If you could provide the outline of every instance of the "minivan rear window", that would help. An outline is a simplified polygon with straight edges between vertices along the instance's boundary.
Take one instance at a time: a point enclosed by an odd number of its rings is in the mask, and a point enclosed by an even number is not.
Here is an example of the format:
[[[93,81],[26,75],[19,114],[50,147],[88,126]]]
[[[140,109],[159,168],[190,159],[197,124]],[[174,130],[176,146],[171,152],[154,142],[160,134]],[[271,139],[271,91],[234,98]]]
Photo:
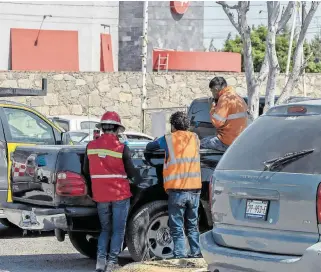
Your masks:
[[[289,163],[278,171],[282,172],[316,174],[321,174],[321,115],[281,116],[268,116],[266,115],[259,118],[243,132],[229,148],[219,163],[216,169],[225,170],[251,170],[262,171],[265,167],[263,163],[265,161],[271,160],[289,153],[305,150],[314,149],[314,152]]]

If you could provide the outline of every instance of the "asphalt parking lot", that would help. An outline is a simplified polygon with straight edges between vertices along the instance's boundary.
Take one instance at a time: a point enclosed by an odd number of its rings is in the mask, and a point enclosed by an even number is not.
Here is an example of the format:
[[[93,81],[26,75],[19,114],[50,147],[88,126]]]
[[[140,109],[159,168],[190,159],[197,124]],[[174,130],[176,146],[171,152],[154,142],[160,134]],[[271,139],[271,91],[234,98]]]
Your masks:
[[[61,243],[56,240],[52,233],[41,233],[29,234],[23,237],[22,231],[18,229],[10,229],[5,227],[0,224],[0,272],[54,272],[60,271],[69,272],[84,272],[93,271],[95,266],[95,262],[83,256],[76,251],[71,244],[67,236],[65,241]],[[124,251],[119,264],[124,265],[132,261]]]

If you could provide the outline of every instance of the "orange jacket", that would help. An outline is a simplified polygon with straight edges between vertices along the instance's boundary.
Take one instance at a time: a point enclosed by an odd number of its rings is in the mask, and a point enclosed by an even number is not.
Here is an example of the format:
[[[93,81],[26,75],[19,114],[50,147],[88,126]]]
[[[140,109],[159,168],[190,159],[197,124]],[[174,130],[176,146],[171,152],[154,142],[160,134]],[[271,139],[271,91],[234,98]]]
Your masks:
[[[177,131],[165,136],[166,141],[168,149],[168,156],[167,161],[165,157],[163,172],[164,186],[166,192],[169,189],[201,189],[202,186],[201,179],[200,152],[199,154],[200,142],[198,136],[194,133],[187,131]]]
[[[217,105],[212,105],[210,112],[212,124],[216,127],[217,131],[217,136],[223,143],[230,146],[233,142],[241,133],[247,126],[247,106],[244,100],[234,91],[232,87],[227,87],[219,93],[219,97]]]

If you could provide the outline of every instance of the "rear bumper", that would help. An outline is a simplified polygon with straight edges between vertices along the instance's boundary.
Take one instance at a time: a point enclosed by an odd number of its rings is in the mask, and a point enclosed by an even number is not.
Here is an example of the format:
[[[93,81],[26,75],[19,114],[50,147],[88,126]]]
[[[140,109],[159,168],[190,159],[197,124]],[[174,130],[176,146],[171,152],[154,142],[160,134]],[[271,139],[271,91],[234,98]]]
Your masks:
[[[0,190],[0,203],[7,200],[7,190]],[[6,217],[2,208],[0,206],[0,219],[2,219],[6,218]]]
[[[14,203],[1,203],[0,208],[4,210],[5,217],[12,223],[18,226],[19,228],[29,230],[33,230],[50,231],[55,229],[70,230],[71,227],[69,223],[68,217],[90,216],[96,213],[96,209],[92,208],[42,208],[34,207],[29,205]]]
[[[295,272],[304,271],[315,272],[320,271],[321,263],[321,242],[309,247],[301,257],[295,256],[285,256],[247,251],[223,247],[216,244],[213,238],[212,231],[209,231],[201,235],[200,240],[202,254],[208,265],[208,270],[212,272],[216,270],[220,272],[239,272],[244,271],[261,272],[271,272],[269,271],[278,272],[288,271]]]

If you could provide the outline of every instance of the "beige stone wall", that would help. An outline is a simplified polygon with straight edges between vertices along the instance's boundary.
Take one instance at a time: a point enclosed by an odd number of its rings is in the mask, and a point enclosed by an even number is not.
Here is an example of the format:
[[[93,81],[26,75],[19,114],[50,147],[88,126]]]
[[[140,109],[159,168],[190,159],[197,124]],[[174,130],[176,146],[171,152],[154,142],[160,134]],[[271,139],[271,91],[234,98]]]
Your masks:
[[[45,97],[25,97],[6,99],[27,104],[33,107],[42,113],[47,116],[68,114],[77,115],[88,115],[100,117],[107,110],[115,110],[120,114],[124,123],[128,129],[140,130],[141,102],[141,96],[142,82],[141,73],[133,72],[103,73],[42,73],[20,72],[0,72],[0,87],[41,88],[41,80],[43,77],[48,79],[48,95]],[[148,108],[188,106],[193,99],[209,95],[208,86],[210,80],[216,75],[224,76],[229,84],[233,86],[240,95],[246,95],[246,83],[244,74],[230,73],[231,74],[221,73],[212,73],[177,72],[173,73],[148,73],[147,84]],[[307,95],[315,97],[321,97],[321,74],[306,74],[306,85]],[[303,95],[302,82],[294,92],[297,95]],[[278,85],[281,90],[285,78],[281,75],[278,80]],[[147,131],[150,131],[150,111],[148,111],[147,118]],[[178,109],[168,110],[169,114]],[[265,86],[261,86],[263,95]]]

